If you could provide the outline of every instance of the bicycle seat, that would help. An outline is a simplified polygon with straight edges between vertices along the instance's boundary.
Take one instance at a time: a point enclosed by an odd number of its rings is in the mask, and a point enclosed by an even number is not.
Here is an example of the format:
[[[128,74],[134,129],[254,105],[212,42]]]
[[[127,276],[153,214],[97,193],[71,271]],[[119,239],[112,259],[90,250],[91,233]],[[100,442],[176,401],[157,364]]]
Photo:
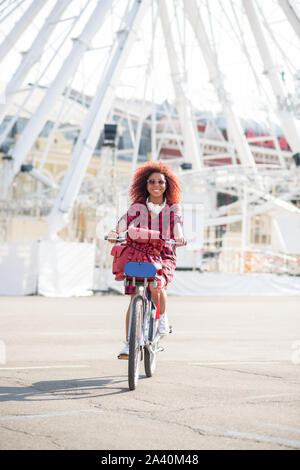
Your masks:
[[[144,278],[151,278],[155,276],[157,272],[156,268],[152,263],[146,262],[129,262],[125,264],[124,270],[125,274],[131,277]]]

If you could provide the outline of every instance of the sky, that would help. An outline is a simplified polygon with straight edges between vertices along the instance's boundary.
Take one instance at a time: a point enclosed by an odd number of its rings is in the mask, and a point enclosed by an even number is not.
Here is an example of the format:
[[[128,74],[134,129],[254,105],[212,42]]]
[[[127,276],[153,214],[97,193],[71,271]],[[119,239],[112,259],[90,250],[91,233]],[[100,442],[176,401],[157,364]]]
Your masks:
[[[228,94],[238,114],[244,117],[263,120],[267,112],[272,112],[272,105],[274,98],[270,85],[264,73],[264,68],[255,41],[244,12],[241,0],[196,0],[210,40],[210,44],[215,52]],[[117,95],[125,99],[145,99],[159,103],[166,99],[172,103],[175,97],[161,25],[157,13],[157,5],[155,1],[140,25],[136,25],[137,39],[128,58],[117,88]],[[197,109],[218,113],[221,109],[217,95],[210,82],[208,71],[196,37],[186,18],[184,4],[191,0],[166,0],[169,12],[170,23],[182,75],[186,77],[184,87],[187,97]],[[43,86],[49,86],[66,58],[73,44],[72,38],[78,37],[96,5],[98,0],[73,0],[64,14],[45,49],[41,59],[33,68],[23,84],[38,81]],[[267,39],[276,66],[284,79],[286,94],[293,95],[295,91],[294,75],[299,69],[300,45],[299,40],[289,24],[277,0],[255,0],[261,20],[265,18],[272,35],[265,29]],[[112,5],[105,23],[93,39],[90,50],[83,55],[76,73],[72,78],[72,87],[86,94],[93,95],[101,78],[125,10],[130,6],[130,0],[112,0]],[[0,83],[7,83],[20,62],[23,52],[28,50],[45,19],[55,4],[55,0],[47,0],[41,11],[22,35],[0,65]],[[15,24],[31,4],[32,0],[1,0],[0,5],[0,43],[5,39]],[[259,87],[254,79],[245,54],[242,50],[242,34],[248,56],[251,60],[257,73]],[[292,0],[296,6],[300,9],[300,0]],[[78,20],[74,26],[72,18],[77,16]]]

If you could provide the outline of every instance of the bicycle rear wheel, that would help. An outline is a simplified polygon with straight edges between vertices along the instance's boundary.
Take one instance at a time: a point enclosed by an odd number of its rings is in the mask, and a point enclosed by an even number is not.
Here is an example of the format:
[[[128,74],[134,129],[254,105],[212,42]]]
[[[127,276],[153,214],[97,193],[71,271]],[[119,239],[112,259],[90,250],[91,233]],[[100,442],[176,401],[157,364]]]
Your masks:
[[[139,364],[141,348],[142,338],[143,309],[143,301],[142,297],[137,297],[133,299],[131,310],[131,323],[129,337],[129,347],[128,370],[128,382],[130,390],[135,390],[138,381],[139,375]]]
[[[150,351],[146,346],[144,349],[144,364],[145,372],[147,377],[152,377],[156,369],[157,357],[157,344],[153,345],[152,344],[153,351]],[[158,322],[151,315],[149,325],[149,329],[148,338],[150,343],[152,343],[156,335],[157,325]]]

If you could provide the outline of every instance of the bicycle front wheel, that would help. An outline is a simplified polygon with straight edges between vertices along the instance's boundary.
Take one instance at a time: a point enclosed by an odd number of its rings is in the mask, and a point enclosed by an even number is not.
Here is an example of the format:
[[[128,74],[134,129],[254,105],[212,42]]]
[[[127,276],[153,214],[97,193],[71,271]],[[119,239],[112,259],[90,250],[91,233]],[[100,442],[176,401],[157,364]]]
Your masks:
[[[144,362],[145,372],[147,377],[152,377],[154,373],[156,368],[157,356],[157,344],[153,344],[152,347],[152,351],[151,351],[145,347],[144,352]],[[157,325],[158,321],[156,320],[151,316],[149,326],[149,331],[148,338],[150,343],[152,343],[156,335],[157,329]]]
[[[143,312],[143,301],[142,297],[135,297],[133,301],[131,309],[131,323],[129,337],[129,348],[128,371],[128,382],[130,390],[134,390],[137,385],[139,377],[139,364],[141,348],[142,340],[142,334]]]

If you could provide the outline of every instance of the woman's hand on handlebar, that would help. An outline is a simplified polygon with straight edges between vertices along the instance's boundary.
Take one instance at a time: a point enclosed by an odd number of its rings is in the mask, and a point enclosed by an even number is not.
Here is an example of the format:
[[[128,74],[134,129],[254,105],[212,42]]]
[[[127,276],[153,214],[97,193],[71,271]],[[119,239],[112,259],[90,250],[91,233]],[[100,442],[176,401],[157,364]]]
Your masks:
[[[112,230],[108,233],[107,237],[105,237],[110,243],[114,244],[118,242],[117,237],[118,239],[118,233],[116,231],[112,231]]]
[[[177,238],[175,239],[176,243],[177,248],[178,247],[187,245],[186,244],[186,239],[185,241],[184,237],[180,237],[182,238]]]
[[[169,245],[178,247],[182,246],[186,246],[187,244],[186,239],[185,241],[184,237],[176,237],[178,238],[167,240],[165,240],[165,244],[169,244]]]

